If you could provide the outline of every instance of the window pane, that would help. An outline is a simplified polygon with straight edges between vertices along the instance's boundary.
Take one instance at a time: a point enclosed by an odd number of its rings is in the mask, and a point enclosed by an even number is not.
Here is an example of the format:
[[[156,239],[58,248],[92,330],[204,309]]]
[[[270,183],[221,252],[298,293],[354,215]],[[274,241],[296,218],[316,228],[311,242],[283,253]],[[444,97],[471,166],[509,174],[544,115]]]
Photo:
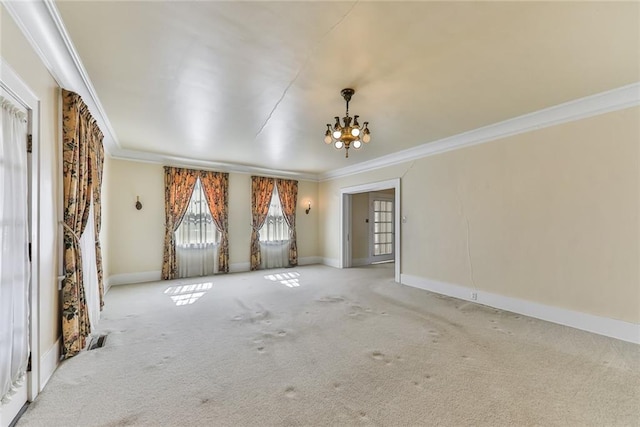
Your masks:
[[[269,209],[265,223],[259,233],[259,240],[263,242],[285,242],[289,240],[289,228],[284,217],[276,185],[274,188],[271,199]]]
[[[176,239],[176,244],[180,246],[186,246],[201,245],[217,243],[219,239],[219,234],[216,228],[202,188],[199,178],[195,184],[193,192],[186,211],[181,223],[175,233]]]

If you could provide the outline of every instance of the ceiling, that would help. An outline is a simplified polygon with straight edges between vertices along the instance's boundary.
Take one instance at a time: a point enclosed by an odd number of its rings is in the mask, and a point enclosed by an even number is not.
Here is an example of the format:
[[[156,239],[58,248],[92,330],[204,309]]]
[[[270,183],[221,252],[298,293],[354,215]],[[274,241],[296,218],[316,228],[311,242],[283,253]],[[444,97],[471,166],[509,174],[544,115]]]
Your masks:
[[[146,2],[56,1],[58,11],[116,134],[121,157],[159,156],[310,174],[321,174],[583,97],[640,81],[640,3],[606,2],[283,2],[150,1]],[[339,91],[347,86],[357,90],[350,104],[350,112],[369,122],[373,140],[361,150],[350,150],[350,157],[323,143],[324,131],[335,115],[344,116],[345,105]]]

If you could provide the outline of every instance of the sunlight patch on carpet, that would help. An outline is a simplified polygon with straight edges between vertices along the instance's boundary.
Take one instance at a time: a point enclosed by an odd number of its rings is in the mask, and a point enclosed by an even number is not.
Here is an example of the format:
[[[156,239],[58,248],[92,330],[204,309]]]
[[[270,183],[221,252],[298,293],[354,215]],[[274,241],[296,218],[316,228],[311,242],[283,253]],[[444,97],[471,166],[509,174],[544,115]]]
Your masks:
[[[268,280],[278,282],[290,288],[299,287],[300,285],[299,279],[300,275],[298,272],[288,272],[284,273],[278,273],[266,275],[263,277]]]
[[[213,283],[209,282],[210,283],[205,283],[174,286],[169,287],[163,292],[172,299],[176,306],[190,305],[194,303],[203,296],[206,292],[212,288]]]

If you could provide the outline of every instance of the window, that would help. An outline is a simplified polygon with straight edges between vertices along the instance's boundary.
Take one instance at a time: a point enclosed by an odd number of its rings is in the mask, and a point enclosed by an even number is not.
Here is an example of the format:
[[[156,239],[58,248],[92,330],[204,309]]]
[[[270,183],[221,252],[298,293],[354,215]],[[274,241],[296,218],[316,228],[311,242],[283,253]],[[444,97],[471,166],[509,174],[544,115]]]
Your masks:
[[[280,268],[288,266],[289,252],[289,227],[284,217],[278,191],[276,186],[274,186],[268,213],[264,224],[259,233],[259,240],[261,255],[261,261],[260,265],[261,269]]]
[[[213,245],[219,243],[219,233],[215,224],[203,191],[200,180],[198,177],[187,210],[180,225],[176,231],[176,245],[185,248],[193,248],[204,247],[208,245]]]
[[[275,185],[274,187],[267,217],[263,226],[260,230],[260,242],[288,243],[289,239],[289,228],[283,215],[282,209],[277,188]]]
[[[374,247],[373,256],[388,255],[393,253],[393,201],[378,200],[374,200],[374,204],[373,208],[374,214],[374,240],[373,245]]]
[[[199,177],[195,184],[187,210],[180,224],[175,233],[176,239],[176,258],[179,278],[203,276],[215,274],[218,269],[218,254],[220,235],[212,216]]]

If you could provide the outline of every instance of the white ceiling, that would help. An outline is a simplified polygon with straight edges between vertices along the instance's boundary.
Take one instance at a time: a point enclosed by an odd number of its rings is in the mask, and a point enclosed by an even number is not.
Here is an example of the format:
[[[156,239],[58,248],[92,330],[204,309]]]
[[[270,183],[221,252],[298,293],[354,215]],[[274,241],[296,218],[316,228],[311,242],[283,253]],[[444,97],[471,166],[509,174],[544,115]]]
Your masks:
[[[640,81],[640,3],[582,2],[222,2],[151,1],[143,2],[57,1],[59,13],[111,123],[123,153],[143,152],[188,159],[312,174],[318,174],[376,158],[589,95]],[[335,115],[343,116],[345,106],[339,91],[347,86],[356,89],[349,111],[370,122],[372,142],[359,151],[350,150],[350,158],[323,143],[324,131]]]

